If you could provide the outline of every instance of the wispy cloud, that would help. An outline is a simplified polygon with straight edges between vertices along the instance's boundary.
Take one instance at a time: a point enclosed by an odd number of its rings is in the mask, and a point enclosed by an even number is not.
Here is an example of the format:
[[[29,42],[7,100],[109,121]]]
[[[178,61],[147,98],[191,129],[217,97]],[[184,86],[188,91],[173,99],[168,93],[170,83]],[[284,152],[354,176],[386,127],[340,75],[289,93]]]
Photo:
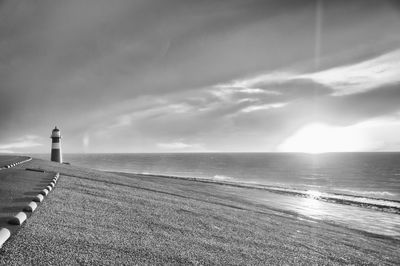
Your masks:
[[[247,113],[260,110],[265,110],[279,108],[283,107],[287,105],[287,103],[275,103],[271,104],[255,105],[252,105],[242,109],[241,112]]]
[[[274,84],[283,82],[290,79],[296,75],[296,73],[289,72],[283,71],[273,71],[273,72],[252,77],[248,78],[235,80],[231,82],[223,84],[219,84],[215,86],[218,88],[244,88],[242,89],[254,88],[254,86],[265,84]]]
[[[10,150],[0,150],[0,153],[14,153],[14,151]]]
[[[108,126],[108,129],[110,129],[122,127],[131,125],[132,121],[132,115],[124,114],[117,117],[115,122]]]
[[[190,148],[201,148],[201,145],[199,144],[190,144],[177,141],[179,142],[163,143],[159,143],[156,145],[160,148],[165,149],[180,150]]]
[[[277,72],[272,72],[274,73],[265,74],[248,78],[240,79],[225,83],[218,84],[214,86],[210,92],[214,95],[222,99],[227,99],[233,95],[238,93],[247,94],[275,95],[280,95],[281,93],[276,90],[271,90],[259,88],[258,86],[268,84],[279,84],[284,82],[290,79],[294,75],[293,73]]]
[[[266,93],[279,95],[280,91],[275,87],[283,87],[288,83],[299,82],[307,80],[326,86],[332,89],[332,96],[339,96],[355,94],[378,88],[383,86],[400,82],[400,50],[396,50],[377,57],[353,64],[334,67],[318,72],[301,73],[301,71],[273,71],[273,72],[239,80],[235,80],[224,84],[219,84],[215,86],[218,90],[213,92],[216,96],[225,97],[236,92],[255,93]],[[259,88],[266,85],[271,85],[266,87],[276,88],[269,90],[264,90]]]
[[[32,135],[27,135],[10,142],[11,143],[0,144],[0,150],[7,150],[7,152],[13,151],[15,149],[31,148],[32,147],[41,146],[42,144],[38,142],[40,138],[38,136]]]
[[[192,111],[192,109],[190,105],[185,103],[175,103],[168,106],[167,107],[171,112],[178,113],[186,113],[190,111]]]
[[[400,50],[397,50],[378,57],[355,64],[337,67],[319,72],[302,75],[292,78],[303,78],[310,79],[314,81],[328,86],[334,89],[334,96],[348,95],[357,93],[361,93],[370,90],[386,85],[400,82]]]

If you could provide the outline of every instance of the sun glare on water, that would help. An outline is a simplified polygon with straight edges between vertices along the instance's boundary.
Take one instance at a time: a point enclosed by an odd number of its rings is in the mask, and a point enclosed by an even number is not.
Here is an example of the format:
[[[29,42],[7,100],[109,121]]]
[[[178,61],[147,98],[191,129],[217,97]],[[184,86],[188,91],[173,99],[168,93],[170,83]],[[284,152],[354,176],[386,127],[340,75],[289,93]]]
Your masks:
[[[322,193],[318,191],[314,190],[309,190],[307,191],[306,192],[306,197],[302,199],[298,202],[299,206],[299,211],[304,215],[306,215],[317,219],[321,219],[321,218],[325,212],[321,204],[323,203],[318,199],[321,197]]]
[[[364,145],[363,136],[361,136],[359,131],[352,130],[351,128],[341,127],[334,127],[322,124],[310,124],[301,129],[279,146],[279,151],[286,152],[300,152],[318,154],[318,153],[335,152],[341,152],[358,151],[363,150]]]
[[[314,190],[309,190],[308,189],[307,194],[310,198],[317,199],[321,197],[322,193],[318,191]]]

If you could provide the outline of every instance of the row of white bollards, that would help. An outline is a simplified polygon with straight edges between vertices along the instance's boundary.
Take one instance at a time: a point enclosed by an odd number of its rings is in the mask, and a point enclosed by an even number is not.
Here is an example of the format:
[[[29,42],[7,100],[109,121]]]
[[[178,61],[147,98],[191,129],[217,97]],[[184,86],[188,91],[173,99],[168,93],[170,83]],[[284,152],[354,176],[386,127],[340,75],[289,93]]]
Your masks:
[[[6,169],[14,167],[18,165],[32,160],[31,156],[30,158],[29,158],[25,160],[14,163],[8,165],[4,165],[6,166],[0,168],[0,170],[2,169]]]
[[[38,206],[39,203],[43,201],[45,196],[47,196],[49,192],[53,190],[56,184],[59,177],[59,173],[56,173],[56,174],[48,186],[44,189],[37,195],[36,195],[28,205],[24,207],[22,212],[20,212],[9,220],[8,223],[12,225],[22,225],[23,223],[28,217],[26,213],[31,213],[35,211]],[[7,241],[11,234],[10,230],[6,228],[1,228],[0,231],[0,248],[1,248],[3,244]]]

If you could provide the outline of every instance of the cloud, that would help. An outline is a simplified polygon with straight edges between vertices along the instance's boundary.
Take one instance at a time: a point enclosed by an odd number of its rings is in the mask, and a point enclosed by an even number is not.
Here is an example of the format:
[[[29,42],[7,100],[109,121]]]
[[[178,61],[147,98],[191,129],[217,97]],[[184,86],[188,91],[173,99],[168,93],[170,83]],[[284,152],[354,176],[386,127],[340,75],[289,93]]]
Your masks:
[[[157,146],[163,149],[181,150],[183,149],[192,148],[201,148],[201,145],[199,144],[189,144],[181,142],[173,142],[169,143],[158,143]]]
[[[314,73],[295,76],[294,78],[301,78],[310,79],[318,83],[326,85],[334,90],[333,96],[340,96],[360,93],[388,85],[398,83],[400,82],[400,49],[356,64],[337,67]]]
[[[14,153],[14,151],[10,150],[0,150],[0,153]]]
[[[243,93],[254,94],[267,93],[266,91],[259,88],[241,88],[243,89],[239,89],[238,91]],[[277,92],[270,92],[273,94],[280,94]]]
[[[266,110],[278,108],[284,107],[288,103],[276,103],[272,104],[256,105],[253,105],[246,107],[241,110],[242,112],[247,113],[260,110]]]
[[[320,84],[332,90],[331,96],[341,96],[362,93],[374,89],[393,84],[400,83],[400,49],[380,55],[374,58],[353,64],[335,67],[317,72],[302,73],[299,71],[273,71],[270,73],[259,75],[249,78],[242,79],[223,84],[219,84],[215,87],[220,90],[214,92],[215,96],[226,97],[236,92],[253,93],[262,93],[279,95],[283,92],[280,89],[287,87],[292,87],[304,83],[313,84]],[[268,89],[261,89],[259,88],[270,88]]]
[[[109,129],[123,127],[131,125],[132,121],[132,119],[131,115],[127,114],[123,114],[116,118],[116,121],[112,124],[107,127]]]
[[[218,88],[235,88],[250,89],[254,88],[254,86],[266,84],[278,84],[284,82],[293,78],[296,74],[296,73],[287,72],[281,71],[273,71],[273,72],[252,77],[241,79],[235,80],[231,82],[223,84],[219,84],[215,86]]]
[[[19,138],[9,143],[4,144],[0,144],[0,150],[7,150],[11,151],[15,149],[19,149],[30,148],[38,146],[39,146],[43,145],[37,141],[40,139],[38,136],[32,135],[26,135],[26,136]]]
[[[399,102],[400,96],[400,84],[395,84],[393,85],[383,86],[378,89],[358,93],[349,95],[345,95],[341,97],[325,97],[320,99],[314,103],[314,116],[323,121],[334,124],[345,125],[357,123],[365,120],[392,114],[400,110]],[[304,116],[311,111],[310,107],[304,106],[298,106],[297,109],[302,110]]]

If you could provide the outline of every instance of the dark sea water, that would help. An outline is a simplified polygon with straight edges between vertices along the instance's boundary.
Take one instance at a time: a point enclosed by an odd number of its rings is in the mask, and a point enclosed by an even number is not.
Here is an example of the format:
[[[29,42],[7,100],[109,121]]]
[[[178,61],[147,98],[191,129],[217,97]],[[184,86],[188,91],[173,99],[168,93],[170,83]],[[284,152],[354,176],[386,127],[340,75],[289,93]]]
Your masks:
[[[260,201],[270,206],[297,213],[302,216],[320,220],[376,234],[400,238],[400,153],[338,153],[316,154],[273,153],[181,153],[179,154],[64,154],[64,160],[72,164],[102,170],[135,173],[150,175],[158,175],[204,179],[213,182],[229,184],[226,188],[229,193],[242,193],[240,187],[245,187],[254,192],[241,196]]]

